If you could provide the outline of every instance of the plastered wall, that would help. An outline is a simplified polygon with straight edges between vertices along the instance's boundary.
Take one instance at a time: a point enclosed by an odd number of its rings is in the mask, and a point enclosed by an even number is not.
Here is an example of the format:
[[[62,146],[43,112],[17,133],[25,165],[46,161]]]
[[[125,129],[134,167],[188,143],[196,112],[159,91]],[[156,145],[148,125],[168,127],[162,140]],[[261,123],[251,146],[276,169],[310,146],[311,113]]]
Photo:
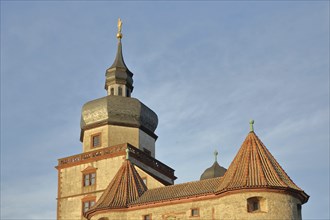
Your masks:
[[[122,164],[125,159],[125,156],[117,156],[119,157],[109,158],[84,164],[77,165],[72,167],[64,168],[60,170],[60,186],[59,205],[58,209],[59,219],[78,219],[82,218],[82,199],[86,196],[96,196],[96,202],[98,199],[109,184],[118,171]],[[96,168],[96,182],[95,186],[91,186],[83,187],[83,172],[87,167],[92,167]],[[165,186],[154,178],[136,166],[135,167],[141,177],[146,177],[147,181],[147,185],[148,189]]]
[[[85,131],[83,141],[83,152],[93,151],[93,150],[125,143],[128,143],[142,150],[145,148],[151,152],[151,156],[155,158],[155,139],[150,136],[138,128],[127,127],[110,125],[105,125],[99,127],[90,129]],[[96,148],[91,147],[91,137],[96,134],[101,134],[101,146]]]
[[[301,219],[297,211],[297,203],[301,202],[297,199],[287,194],[268,192],[247,192],[245,193],[239,193],[213,199],[199,201],[196,199],[182,200],[182,203],[166,205],[162,204],[156,207],[144,207],[140,209],[123,211],[118,212],[114,211],[108,213],[104,213],[93,216],[91,220],[97,220],[102,217],[107,217],[110,219],[130,219],[128,220],[142,219],[143,215],[151,214],[153,220],[157,219],[161,220],[170,219],[208,219],[212,220],[229,219],[231,220],[236,219],[272,219],[276,220],[281,219],[281,220],[290,219]],[[247,210],[247,198],[257,196],[265,198],[267,209],[266,211],[249,213]],[[191,217],[191,208],[199,208],[200,217]]]

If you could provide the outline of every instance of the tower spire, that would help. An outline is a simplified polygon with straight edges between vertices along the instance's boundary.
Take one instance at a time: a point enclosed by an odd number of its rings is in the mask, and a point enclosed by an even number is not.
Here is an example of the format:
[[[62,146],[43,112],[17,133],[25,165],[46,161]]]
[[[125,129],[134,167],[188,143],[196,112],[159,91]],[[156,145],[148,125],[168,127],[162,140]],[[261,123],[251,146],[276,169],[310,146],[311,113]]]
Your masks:
[[[111,67],[106,70],[106,76],[105,89],[107,90],[107,94],[110,95],[122,96],[126,97],[130,97],[133,90],[133,74],[127,67],[124,61],[123,55],[122,52],[122,45],[121,40],[123,36],[122,31],[122,21],[119,17],[117,25],[118,29],[117,34],[116,36],[118,40],[118,44],[116,57]]]

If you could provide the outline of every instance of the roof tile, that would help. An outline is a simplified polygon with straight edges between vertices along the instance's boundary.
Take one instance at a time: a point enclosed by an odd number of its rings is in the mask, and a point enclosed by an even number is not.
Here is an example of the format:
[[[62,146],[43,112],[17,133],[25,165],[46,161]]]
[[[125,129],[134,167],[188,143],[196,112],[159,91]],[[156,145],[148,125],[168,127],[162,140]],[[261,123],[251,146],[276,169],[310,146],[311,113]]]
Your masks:
[[[197,196],[205,195],[214,193],[214,191],[221,182],[221,177],[213,178],[204,180],[185,183],[151,189],[147,191],[139,198],[135,201],[129,204],[132,205],[140,205],[150,203],[160,202],[173,200],[177,199],[186,198]]]
[[[95,205],[88,211],[85,214],[86,217],[92,213],[100,210],[109,209],[123,208],[128,207],[128,204],[132,202],[142,195],[147,189],[147,188],[142,179],[137,172],[133,165],[129,160],[125,160],[123,164],[102,195]]]
[[[236,156],[230,165],[224,176],[222,181],[217,190],[217,193],[220,193],[233,190],[245,188],[259,188],[263,187],[268,188],[289,189],[299,193],[304,199],[306,202],[309,196],[302,191],[290,178],[254,132],[250,132],[245,140]]]

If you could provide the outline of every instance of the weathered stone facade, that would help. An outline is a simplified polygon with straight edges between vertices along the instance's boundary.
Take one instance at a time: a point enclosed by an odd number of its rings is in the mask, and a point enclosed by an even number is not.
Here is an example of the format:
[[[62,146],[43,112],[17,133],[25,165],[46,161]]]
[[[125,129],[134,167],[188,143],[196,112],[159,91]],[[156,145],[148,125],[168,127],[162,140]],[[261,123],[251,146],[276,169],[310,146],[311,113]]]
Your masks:
[[[230,220],[235,219],[245,219],[249,220],[260,219],[301,219],[300,209],[299,211],[296,205],[302,203],[296,198],[287,194],[272,192],[241,192],[221,197],[217,196],[201,197],[176,201],[160,204],[148,205],[137,207],[131,207],[126,210],[115,210],[98,214],[97,214],[90,219],[94,220],[98,220],[103,217],[107,217],[109,219],[117,219],[128,220],[143,219],[143,216],[151,214],[152,219],[166,220],[169,219],[181,220],[188,219],[206,219],[215,220],[226,219]],[[252,197],[260,197],[264,198],[264,210],[253,212],[247,212],[247,199]],[[199,209],[199,216],[195,217],[191,216],[191,209]]]
[[[95,201],[97,201],[109,183],[113,178],[121,166],[125,158],[124,154],[117,156],[80,164],[68,167],[58,168],[59,175],[58,188],[58,204],[57,219],[85,219],[82,215],[82,203],[85,197],[95,197]],[[87,167],[92,167],[96,169],[96,181],[95,185],[89,186],[83,186],[83,172]],[[136,166],[136,168],[139,174],[143,179],[145,178],[148,189],[159,187],[163,187],[164,185],[152,176]]]

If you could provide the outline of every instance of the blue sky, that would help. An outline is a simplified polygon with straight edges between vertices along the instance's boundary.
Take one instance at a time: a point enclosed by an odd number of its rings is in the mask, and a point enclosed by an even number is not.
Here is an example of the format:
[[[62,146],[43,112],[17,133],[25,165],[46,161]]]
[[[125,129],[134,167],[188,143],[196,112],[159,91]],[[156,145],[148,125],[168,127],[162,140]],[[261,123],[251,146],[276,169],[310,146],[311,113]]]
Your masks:
[[[249,131],[249,119],[254,118],[256,133],[295,183],[311,196],[309,202],[303,206],[303,219],[329,219],[329,1],[253,1],[163,2],[53,1],[1,1],[1,219],[52,219],[56,218],[57,173],[55,169],[57,159],[83,152],[79,140],[81,107],[85,102],[107,95],[104,89],[105,71],[112,63],[115,57],[117,41],[116,36],[118,16],[123,20],[123,51],[126,64],[134,74],[134,95],[158,114],[159,124],[156,133],[159,137],[156,144],[156,157],[176,170],[177,183],[197,180],[205,169],[213,164],[213,150],[219,150],[219,164],[228,167]]]

